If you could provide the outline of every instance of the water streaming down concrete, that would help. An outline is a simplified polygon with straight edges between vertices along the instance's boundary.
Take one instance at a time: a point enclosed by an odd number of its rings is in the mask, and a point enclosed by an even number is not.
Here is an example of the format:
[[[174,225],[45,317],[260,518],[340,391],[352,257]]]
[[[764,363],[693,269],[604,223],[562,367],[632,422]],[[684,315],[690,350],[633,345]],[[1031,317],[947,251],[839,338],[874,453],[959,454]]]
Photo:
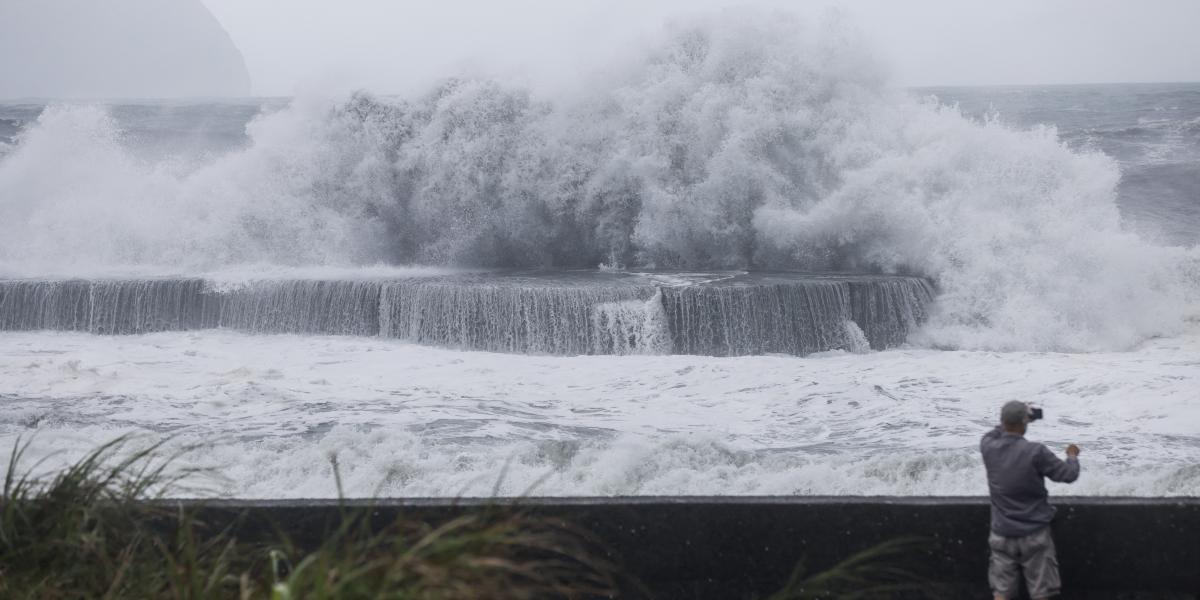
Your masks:
[[[878,350],[899,345],[906,340],[908,333],[928,317],[927,309],[936,292],[926,279],[909,277],[848,282],[851,318],[862,330],[872,349]]]
[[[200,279],[145,279],[141,280],[70,280],[56,281],[20,280],[0,282],[0,330],[38,330],[81,331],[99,334],[121,334],[208,328],[216,326],[219,320],[222,297],[206,291],[206,283]]]
[[[644,301],[655,295],[656,287],[635,279],[603,273],[576,273],[549,275],[473,276],[450,279],[410,280],[385,284],[380,309],[382,335],[432,345],[506,352],[568,355],[617,353],[623,346],[612,337],[616,323],[598,316],[606,313],[605,308],[617,303]]]
[[[577,271],[573,272],[497,272],[390,279],[309,280],[261,280],[223,288],[203,279],[0,280],[0,329],[84,331],[99,334],[129,334],[222,327],[255,333],[291,333],[380,336],[445,347],[504,352],[561,355],[596,354],[671,354],[743,355],[773,353],[803,354],[832,349],[862,350],[864,343],[875,349],[897,346],[923,320],[935,291],[924,278],[868,275],[736,274],[691,280],[669,276]]]
[[[221,306],[218,326],[257,333],[293,333],[347,335],[377,335],[380,330],[380,300],[383,284],[377,281],[363,280],[335,281],[313,280],[268,280],[258,282],[223,293],[209,293],[219,297]]]
[[[800,285],[743,285],[708,288],[683,288],[668,296],[666,306],[672,328],[674,346],[680,353],[734,355],[776,353],[800,354],[825,349],[846,347],[846,323],[850,318],[848,287],[845,283],[819,281]]]

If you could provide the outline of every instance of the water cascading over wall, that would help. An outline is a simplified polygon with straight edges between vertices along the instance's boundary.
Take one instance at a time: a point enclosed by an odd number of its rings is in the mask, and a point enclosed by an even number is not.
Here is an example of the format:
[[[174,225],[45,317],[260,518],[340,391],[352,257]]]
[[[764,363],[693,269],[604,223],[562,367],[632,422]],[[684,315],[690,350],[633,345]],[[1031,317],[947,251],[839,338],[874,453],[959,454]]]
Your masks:
[[[686,288],[675,290],[667,297],[666,305],[673,334],[673,346],[679,353],[734,355],[774,353],[802,354],[825,349],[847,347],[846,324],[851,318],[849,291],[846,284],[834,282],[818,282],[799,285],[732,286],[711,288]]]
[[[291,333],[373,335],[378,333],[378,313],[379,283],[356,281],[263,281],[230,290],[219,290],[203,279],[146,279],[128,280],[0,281],[0,329],[80,331],[97,334],[133,334],[223,327],[255,333]]]
[[[200,279],[173,279],[169,280],[76,280],[54,281],[24,280],[0,282],[0,330],[44,330],[79,331],[100,334],[121,334],[209,328],[219,325],[221,297],[206,291],[206,282]]]
[[[849,282],[851,318],[862,330],[872,349],[878,350],[897,346],[905,342],[907,334],[928,318],[927,307],[934,298],[935,290],[927,280],[915,277],[879,279],[869,282]]]
[[[292,333],[372,336],[380,332],[380,297],[383,284],[377,281],[268,280],[258,282],[219,294],[221,308],[217,326],[256,333]]]
[[[636,342],[628,343],[629,336],[640,337],[635,333],[622,334],[630,324],[613,319],[613,306],[628,303],[643,304],[656,290],[651,286],[622,285],[616,286],[577,286],[535,281],[499,282],[463,285],[452,282],[417,282],[385,283],[380,308],[381,335],[433,345],[493,351],[560,355],[638,353],[642,346]]]
[[[737,274],[710,282],[665,284],[652,278],[613,273],[571,272],[563,273],[498,273],[383,280],[264,280],[222,289],[202,279],[71,280],[0,280],[0,330],[55,330],[110,334],[225,328],[248,332],[378,336],[408,340],[419,344],[471,350],[558,355],[603,354],[665,354],[744,355],[771,353],[804,354],[833,349],[883,349],[904,343],[908,333],[924,321],[935,291],[925,279],[913,277],[853,275]]]
[[[933,288],[925,279],[914,277],[831,277],[811,276],[803,279],[781,276],[747,276],[714,285],[676,287],[663,296],[672,332],[674,352],[684,354],[742,355],[774,353],[802,354],[831,349],[866,350],[860,345],[862,338],[874,350],[902,345],[908,334],[927,318],[926,308],[933,298]]]

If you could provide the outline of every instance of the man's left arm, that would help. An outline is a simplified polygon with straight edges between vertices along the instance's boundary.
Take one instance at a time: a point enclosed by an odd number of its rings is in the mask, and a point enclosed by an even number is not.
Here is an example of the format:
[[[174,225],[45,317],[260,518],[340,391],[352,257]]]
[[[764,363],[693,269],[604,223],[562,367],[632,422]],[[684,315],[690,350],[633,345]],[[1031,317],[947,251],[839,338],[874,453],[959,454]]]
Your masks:
[[[1060,459],[1046,446],[1042,445],[1035,459],[1035,464],[1039,473],[1055,482],[1072,483],[1078,478],[1080,470],[1078,459],[1073,455],[1069,455],[1066,461]]]

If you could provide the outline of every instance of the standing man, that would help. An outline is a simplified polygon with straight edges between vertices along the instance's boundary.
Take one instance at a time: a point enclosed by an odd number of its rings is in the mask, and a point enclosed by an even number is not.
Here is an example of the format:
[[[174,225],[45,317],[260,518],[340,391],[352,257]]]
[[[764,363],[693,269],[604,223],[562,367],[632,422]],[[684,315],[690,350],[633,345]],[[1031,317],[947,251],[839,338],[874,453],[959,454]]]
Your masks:
[[[1001,425],[984,435],[980,445],[987,474],[991,503],[991,532],[989,536],[990,557],[988,578],[996,600],[1009,600],[1018,597],[1022,570],[1031,597],[1040,600],[1056,595],[1061,587],[1055,550],[1049,526],[1057,510],[1049,504],[1043,478],[1069,483],[1076,480],[1081,469],[1078,460],[1079,448],[1072,443],[1066,450],[1067,460],[1061,460],[1043,444],[1029,441],[1024,438],[1028,423],[1041,417],[1041,411],[1019,401],[1009,401],[1001,409]]]

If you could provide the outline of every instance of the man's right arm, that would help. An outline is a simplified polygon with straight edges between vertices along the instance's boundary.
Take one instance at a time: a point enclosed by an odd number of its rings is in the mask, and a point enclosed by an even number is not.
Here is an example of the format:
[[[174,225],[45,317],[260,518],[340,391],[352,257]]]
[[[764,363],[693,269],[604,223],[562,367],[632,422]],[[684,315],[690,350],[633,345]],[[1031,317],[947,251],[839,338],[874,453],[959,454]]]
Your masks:
[[[1060,459],[1048,448],[1042,445],[1034,461],[1039,473],[1055,482],[1071,483],[1078,478],[1080,470],[1078,459],[1072,455],[1065,461]]]

